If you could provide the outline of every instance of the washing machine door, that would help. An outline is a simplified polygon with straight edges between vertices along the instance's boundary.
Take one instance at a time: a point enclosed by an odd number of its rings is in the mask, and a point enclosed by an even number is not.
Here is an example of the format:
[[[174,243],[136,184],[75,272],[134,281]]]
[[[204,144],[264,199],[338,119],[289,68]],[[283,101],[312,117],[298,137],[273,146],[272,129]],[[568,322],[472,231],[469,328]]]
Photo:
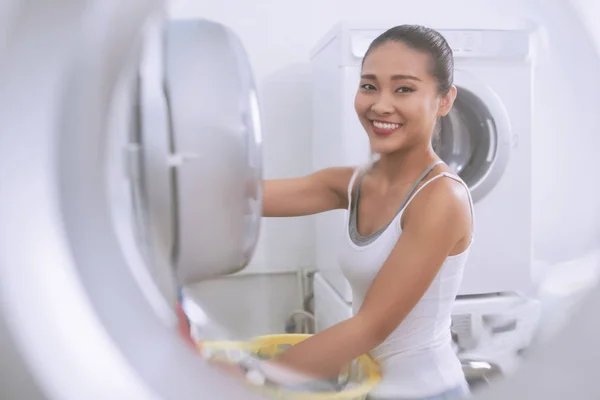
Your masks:
[[[140,235],[149,246],[147,250],[149,264],[173,265],[179,286],[239,271],[247,265],[257,242],[262,206],[261,126],[255,84],[247,56],[239,39],[226,26],[205,20],[173,20],[166,23],[163,34],[148,38],[140,71],[139,90],[139,128],[133,141],[140,172],[135,208],[144,212],[138,213]],[[163,267],[155,266],[155,275],[160,275]]]
[[[462,70],[455,70],[455,84],[458,90],[457,98],[450,113],[439,120],[433,140],[433,147],[436,152],[450,167],[454,169],[470,188],[474,201],[480,200],[494,188],[501,178],[506,168],[509,159],[511,130],[510,121],[506,111],[500,99],[489,87],[469,73]]]

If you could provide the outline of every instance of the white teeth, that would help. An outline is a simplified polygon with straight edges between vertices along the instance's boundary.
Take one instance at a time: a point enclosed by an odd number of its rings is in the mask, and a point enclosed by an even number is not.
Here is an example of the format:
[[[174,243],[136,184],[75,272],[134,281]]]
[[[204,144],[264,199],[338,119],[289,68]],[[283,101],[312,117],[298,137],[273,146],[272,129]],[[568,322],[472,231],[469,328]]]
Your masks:
[[[381,129],[392,130],[396,129],[400,127],[400,124],[397,124],[385,123],[377,121],[373,121],[373,125],[378,128]]]

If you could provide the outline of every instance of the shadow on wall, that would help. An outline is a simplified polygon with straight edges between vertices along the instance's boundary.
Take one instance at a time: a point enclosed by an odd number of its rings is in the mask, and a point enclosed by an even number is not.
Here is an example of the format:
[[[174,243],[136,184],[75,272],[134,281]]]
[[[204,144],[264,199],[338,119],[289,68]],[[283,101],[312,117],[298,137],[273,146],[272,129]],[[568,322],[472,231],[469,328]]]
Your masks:
[[[249,274],[231,276],[199,283],[190,287],[185,290],[186,297],[201,308],[208,317],[214,318],[213,323],[223,328],[228,335],[223,335],[220,330],[212,329],[198,330],[200,335],[210,340],[222,339],[226,336],[230,339],[237,340],[242,340],[261,335],[284,333],[286,321],[295,309],[299,309],[300,293],[296,274]],[[192,311],[189,316],[193,323],[195,319]]]
[[[310,63],[288,65],[258,82],[258,88],[263,124],[263,160],[264,175],[266,179],[303,176],[312,172],[312,129],[311,82]],[[264,219],[256,255],[251,262],[249,268],[254,271],[264,270],[269,271],[291,271],[314,266],[314,246],[313,242],[314,222],[312,217],[298,218]]]

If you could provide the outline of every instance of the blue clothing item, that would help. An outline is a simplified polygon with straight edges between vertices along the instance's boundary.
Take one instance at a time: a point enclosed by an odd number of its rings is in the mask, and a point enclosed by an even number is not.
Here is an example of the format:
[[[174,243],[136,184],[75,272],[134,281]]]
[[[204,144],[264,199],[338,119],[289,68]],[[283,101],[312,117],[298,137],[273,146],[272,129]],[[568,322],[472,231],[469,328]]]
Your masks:
[[[461,386],[455,388],[448,390],[440,394],[422,398],[377,398],[369,396],[367,400],[461,400],[466,398],[471,394],[468,388]]]
[[[183,288],[179,288],[178,291],[178,299],[177,301],[182,312],[185,317],[186,321],[188,325],[191,325],[191,322],[184,309],[183,308],[183,303],[184,299]]]

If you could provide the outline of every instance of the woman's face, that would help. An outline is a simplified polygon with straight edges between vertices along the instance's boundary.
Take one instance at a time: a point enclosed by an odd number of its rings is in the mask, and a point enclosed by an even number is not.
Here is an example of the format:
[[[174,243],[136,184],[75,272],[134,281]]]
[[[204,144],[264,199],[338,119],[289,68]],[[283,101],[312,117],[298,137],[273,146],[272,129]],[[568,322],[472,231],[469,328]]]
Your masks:
[[[447,115],[457,94],[454,86],[447,95],[440,95],[436,78],[431,74],[432,64],[431,56],[424,52],[413,49],[400,42],[388,41],[371,51],[364,61],[359,88],[355,98],[355,108],[358,116],[369,137],[372,151],[377,153],[386,154],[402,151],[417,146],[429,146],[434,127],[438,117]]]

